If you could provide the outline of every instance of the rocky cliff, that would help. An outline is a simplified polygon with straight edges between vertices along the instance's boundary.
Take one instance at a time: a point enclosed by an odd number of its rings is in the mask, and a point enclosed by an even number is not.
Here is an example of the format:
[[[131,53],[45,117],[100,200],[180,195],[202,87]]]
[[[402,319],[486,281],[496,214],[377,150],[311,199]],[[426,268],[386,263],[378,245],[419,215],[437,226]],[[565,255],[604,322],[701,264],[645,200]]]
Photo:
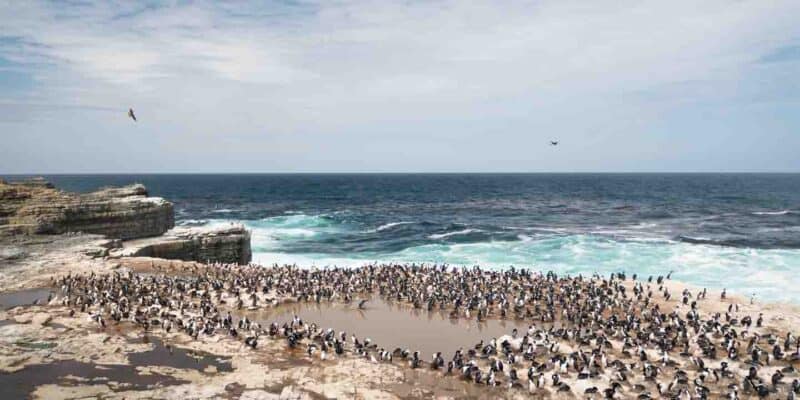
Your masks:
[[[0,255],[4,259],[18,258],[19,253],[10,244],[17,238],[32,235],[48,235],[78,232],[102,235],[111,240],[108,245],[94,251],[95,256],[141,256],[201,262],[220,262],[245,264],[251,261],[250,234],[241,224],[218,227],[174,228],[174,212],[172,203],[157,197],[149,197],[146,188],[139,184],[115,188],[107,188],[87,194],[76,194],[58,190],[41,178],[18,182],[0,181]]]
[[[109,188],[86,194],[69,193],[58,190],[42,179],[24,181],[7,183],[0,181],[0,234],[56,234],[74,232],[101,234],[111,238],[128,239],[154,236],[162,234],[174,226],[173,204],[159,197],[149,197],[144,185],[134,185],[118,188]]]
[[[232,224],[227,226],[215,227],[185,228],[176,228],[159,237],[126,241],[122,243],[122,248],[114,249],[109,253],[113,257],[150,257],[190,261],[246,264],[251,261],[250,233],[241,224]]]

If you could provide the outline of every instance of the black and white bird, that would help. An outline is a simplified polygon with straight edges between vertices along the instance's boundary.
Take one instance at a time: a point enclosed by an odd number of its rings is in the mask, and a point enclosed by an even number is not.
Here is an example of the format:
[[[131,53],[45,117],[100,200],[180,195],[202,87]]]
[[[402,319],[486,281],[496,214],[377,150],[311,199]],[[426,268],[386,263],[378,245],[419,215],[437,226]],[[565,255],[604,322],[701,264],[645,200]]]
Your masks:
[[[135,121],[137,121],[137,119],[132,108],[129,108],[128,115],[131,118]]]

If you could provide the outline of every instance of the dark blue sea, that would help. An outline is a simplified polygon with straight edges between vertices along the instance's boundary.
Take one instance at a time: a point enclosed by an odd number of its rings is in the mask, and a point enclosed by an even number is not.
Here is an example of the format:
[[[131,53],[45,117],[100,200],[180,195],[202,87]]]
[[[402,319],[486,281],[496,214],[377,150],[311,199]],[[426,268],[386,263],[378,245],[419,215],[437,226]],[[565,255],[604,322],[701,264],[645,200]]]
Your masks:
[[[351,266],[373,261],[430,262],[503,268],[511,266],[585,274],[624,271],[641,275],[664,274],[674,269],[676,278],[698,285],[720,288],[771,300],[799,302],[800,294],[800,174],[312,174],[254,175],[116,175],[46,176],[60,188],[73,191],[90,191],[103,186],[144,183],[152,194],[175,202],[179,225],[225,224],[231,221],[244,222],[253,232],[254,259],[262,264],[295,263],[305,266]]]

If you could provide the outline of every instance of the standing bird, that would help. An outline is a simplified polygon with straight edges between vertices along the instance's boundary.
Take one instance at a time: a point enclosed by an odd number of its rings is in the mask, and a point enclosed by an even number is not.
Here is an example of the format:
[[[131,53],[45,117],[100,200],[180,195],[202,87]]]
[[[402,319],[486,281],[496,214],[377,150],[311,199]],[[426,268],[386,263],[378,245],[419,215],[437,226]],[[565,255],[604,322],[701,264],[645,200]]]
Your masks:
[[[137,119],[132,108],[130,108],[128,112],[128,116],[131,118],[135,121],[137,121]]]

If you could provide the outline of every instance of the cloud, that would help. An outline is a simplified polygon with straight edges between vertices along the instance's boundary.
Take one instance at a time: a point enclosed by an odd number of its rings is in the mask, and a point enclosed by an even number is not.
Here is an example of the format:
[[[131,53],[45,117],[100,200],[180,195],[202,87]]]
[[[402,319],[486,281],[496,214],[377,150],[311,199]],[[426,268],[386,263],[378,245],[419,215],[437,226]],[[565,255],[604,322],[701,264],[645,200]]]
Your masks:
[[[378,133],[427,167],[443,170],[444,164],[428,152],[415,150],[425,145],[424,139],[446,142],[460,136],[476,137],[502,129],[507,139],[530,143],[530,131],[558,130],[558,136],[594,143],[593,150],[617,151],[597,145],[605,139],[663,129],[661,115],[691,113],[686,104],[725,107],[757,100],[797,101],[796,89],[775,88],[791,71],[784,68],[760,69],[765,62],[792,58],[800,33],[793,16],[800,14],[800,3],[793,1],[685,1],[661,2],[605,1],[486,1],[376,2],[356,0],[216,4],[212,1],[187,3],[79,2],[55,5],[46,1],[6,2],[0,6],[0,56],[33,83],[24,93],[0,94],[6,104],[55,104],[126,109],[130,104],[139,109],[148,135],[169,134],[179,142],[198,136],[218,140],[239,137],[277,159],[282,169],[292,169],[292,159],[281,155],[280,149],[306,148],[310,158],[325,158],[322,147],[301,142],[327,143],[331,135],[351,146],[368,137],[379,147]],[[27,129],[45,129],[40,105],[25,111],[28,126],[20,126],[22,117],[0,121],[17,136]],[[401,164],[367,156],[367,165],[353,161],[345,169],[392,169]],[[480,157],[487,146],[479,140],[477,146],[464,149],[469,158]],[[85,129],[102,134],[101,121],[88,116]],[[555,169],[564,166],[543,152],[540,157]],[[213,146],[198,142],[198,153],[215,154]],[[425,135],[409,135],[410,130],[425,130]],[[627,120],[608,121],[608,114]],[[355,152],[337,158],[356,159]]]
[[[800,61],[800,45],[795,45],[791,46],[781,47],[761,57],[760,61],[767,63],[780,62],[795,62]]]

